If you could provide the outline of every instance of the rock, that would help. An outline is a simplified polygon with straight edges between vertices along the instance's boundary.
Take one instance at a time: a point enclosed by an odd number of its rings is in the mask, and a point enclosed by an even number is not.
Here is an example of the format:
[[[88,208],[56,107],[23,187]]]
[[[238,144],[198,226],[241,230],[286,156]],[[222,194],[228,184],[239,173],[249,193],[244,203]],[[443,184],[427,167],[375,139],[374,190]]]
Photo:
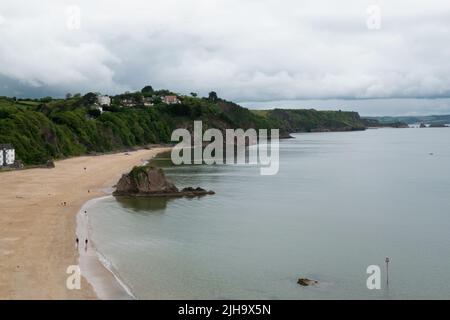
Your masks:
[[[126,196],[149,197],[181,197],[188,196],[188,197],[205,195],[210,194],[214,194],[214,192],[205,190],[201,188],[186,188],[180,191],[175,185],[167,180],[162,169],[154,167],[150,165],[138,167],[133,168],[130,173],[123,175],[116,186],[116,191],[112,194],[115,196]]]
[[[305,278],[301,278],[299,279],[298,279],[297,283],[302,286],[308,286],[317,285],[318,283],[318,281]]]
[[[53,160],[48,160],[45,165],[47,169],[48,168],[55,168],[55,164],[54,164]]]
[[[24,165],[22,161],[20,160],[15,160],[13,167],[17,169],[23,169],[24,167]]]
[[[208,191],[204,189],[199,187],[195,188],[191,187],[188,187],[181,190],[181,193],[184,193],[185,196],[191,196],[208,195],[212,195],[216,193],[212,191]]]
[[[123,175],[117,184],[114,195],[128,195],[151,194],[162,193],[160,194],[175,193],[179,192],[178,188],[167,180],[162,169],[149,166],[145,166],[141,167],[134,167],[130,173]]]

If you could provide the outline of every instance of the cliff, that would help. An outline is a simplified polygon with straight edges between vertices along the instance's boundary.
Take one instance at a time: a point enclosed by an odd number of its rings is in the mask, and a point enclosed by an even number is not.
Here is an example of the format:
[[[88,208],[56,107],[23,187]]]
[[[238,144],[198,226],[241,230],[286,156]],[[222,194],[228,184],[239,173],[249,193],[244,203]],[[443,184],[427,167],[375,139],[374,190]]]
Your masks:
[[[311,109],[273,109],[275,110],[257,111],[254,112],[260,115],[263,115],[276,127],[285,132],[321,132],[346,131],[365,130],[366,127],[364,123],[357,112],[343,111],[322,111]]]
[[[12,143],[16,149],[16,155],[25,165],[42,164],[51,159],[58,159],[75,156],[116,151],[152,144],[170,143],[171,134],[177,127],[192,130],[194,120],[202,120],[204,129],[216,128],[224,132],[227,129],[280,129],[280,138],[288,138],[290,132],[336,131],[363,130],[365,127],[357,112],[281,109],[258,111],[247,109],[235,103],[218,98],[203,98],[179,96],[180,104],[167,105],[161,102],[161,96],[167,94],[165,91],[155,92],[154,105],[149,107],[137,102],[142,100],[142,92],[126,94],[137,99],[135,107],[124,107],[117,103],[123,95],[113,96],[113,103],[108,107],[104,106],[103,113],[95,109],[95,94],[89,93],[84,96],[78,96],[65,99],[34,99],[18,100],[14,98],[0,97],[0,143]]]

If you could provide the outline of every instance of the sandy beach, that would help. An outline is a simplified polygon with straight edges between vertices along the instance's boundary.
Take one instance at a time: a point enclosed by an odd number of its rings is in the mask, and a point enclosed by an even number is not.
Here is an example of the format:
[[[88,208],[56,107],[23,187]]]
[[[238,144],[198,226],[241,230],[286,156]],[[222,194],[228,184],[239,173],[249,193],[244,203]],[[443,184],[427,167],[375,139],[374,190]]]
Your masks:
[[[1,188],[0,195],[0,299],[95,299],[99,298],[87,280],[83,276],[80,290],[70,290],[66,289],[67,267],[78,264],[78,251],[75,246],[77,213],[87,201],[105,195],[105,190],[115,184],[123,173],[162,152],[170,150],[168,148],[157,148],[150,150],[141,150],[133,152],[96,156],[84,156],[55,162],[56,167],[52,169],[35,169],[5,172],[0,173]]]

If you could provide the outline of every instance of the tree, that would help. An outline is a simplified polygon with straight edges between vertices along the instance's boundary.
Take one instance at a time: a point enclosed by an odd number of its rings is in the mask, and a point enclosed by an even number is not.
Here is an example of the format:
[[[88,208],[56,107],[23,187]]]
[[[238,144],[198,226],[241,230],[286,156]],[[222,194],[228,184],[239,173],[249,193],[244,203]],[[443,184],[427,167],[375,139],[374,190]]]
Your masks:
[[[191,92],[191,96],[195,98],[196,96],[197,98],[198,94],[194,92]]]
[[[93,104],[97,102],[97,95],[95,93],[91,92],[90,92],[86,94],[85,94],[82,99],[83,99],[83,103],[88,106]]]
[[[88,110],[88,113],[91,117],[96,118],[100,116],[101,115],[101,111],[98,109],[90,109],[92,110]]]
[[[152,86],[148,85],[141,89],[142,94],[147,95],[152,95],[154,92],[154,88],[153,90]]]
[[[52,101],[52,97],[48,96],[46,97],[44,97],[40,99],[40,102],[47,103]]]
[[[158,96],[152,99],[152,100],[154,104],[158,104],[162,103],[162,101],[161,97]]]
[[[173,93],[166,89],[161,89],[163,90],[159,90],[155,91],[155,93],[157,96],[161,96],[172,95]]]
[[[65,97],[67,100],[72,98],[72,94],[70,93],[66,93]]]
[[[133,98],[136,104],[142,104],[143,102],[143,94],[139,92],[136,92],[133,96]]]
[[[213,91],[209,93],[209,95],[208,99],[213,102],[216,102],[218,99],[217,93]]]

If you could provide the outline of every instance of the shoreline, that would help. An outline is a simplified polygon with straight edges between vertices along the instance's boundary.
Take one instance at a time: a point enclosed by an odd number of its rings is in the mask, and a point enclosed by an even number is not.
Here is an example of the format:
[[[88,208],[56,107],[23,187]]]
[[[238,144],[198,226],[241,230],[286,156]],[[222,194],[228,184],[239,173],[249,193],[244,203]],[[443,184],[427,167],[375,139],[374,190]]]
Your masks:
[[[92,239],[93,230],[89,222],[89,208],[97,202],[112,196],[108,195],[93,199],[85,203],[78,213],[77,218],[76,233],[80,240],[78,261],[83,277],[89,282],[98,298],[102,300],[125,300],[136,299],[133,293],[121,279],[111,264],[96,247],[95,243]],[[87,248],[83,248],[83,241],[86,237],[90,240]],[[87,210],[88,214],[84,213]]]
[[[81,207],[76,216],[76,225],[75,232],[81,243],[83,238],[89,238],[89,245],[85,250],[81,244],[78,250],[78,264],[80,267],[82,275],[92,287],[98,299],[103,300],[136,300],[137,298],[132,291],[122,279],[111,263],[97,248],[93,239],[93,229],[89,222],[89,208],[97,202],[107,198],[112,197],[112,192],[113,186],[108,186],[109,191],[103,190],[104,195],[102,196],[90,199]],[[158,155],[169,151],[172,147],[157,147],[160,151],[154,154],[149,159],[141,159],[140,165],[148,164],[152,159]]]
[[[66,273],[67,266],[76,265],[79,258],[75,245],[78,212],[89,201],[107,195],[106,189],[110,189],[118,180],[122,174],[128,172],[134,166],[149,160],[160,153],[170,151],[171,147],[158,147],[151,149],[146,149],[96,156],[84,156],[56,161],[56,167],[51,169],[39,168],[24,170],[1,172],[2,181],[7,188],[0,189],[0,258],[0,299],[99,299],[90,282],[82,275],[80,290],[67,290],[66,281],[71,274]],[[107,269],[103,267],[105,274]]]

